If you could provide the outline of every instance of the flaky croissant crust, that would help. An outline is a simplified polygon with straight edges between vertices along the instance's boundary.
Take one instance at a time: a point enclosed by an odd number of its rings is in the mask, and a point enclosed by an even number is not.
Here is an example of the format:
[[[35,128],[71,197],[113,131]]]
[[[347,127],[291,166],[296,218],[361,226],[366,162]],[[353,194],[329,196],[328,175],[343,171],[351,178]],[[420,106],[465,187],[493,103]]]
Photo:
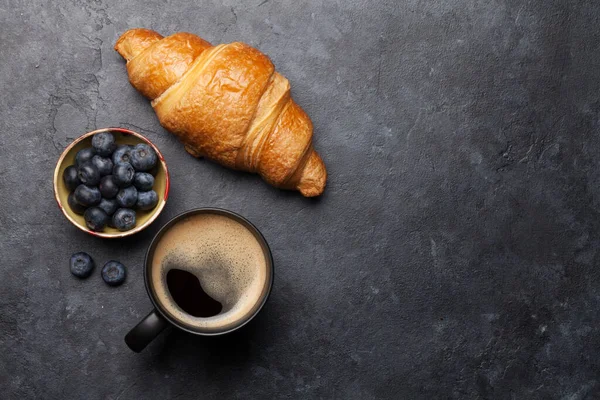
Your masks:
[[[270,184],[280,188],[298,190],[306,197],[318,196],[324,191],[327,175],[323,162],[312,146],[313,129],[310,117],[291,99],[289,81],[277,72],[269,58],[256,49],[239,42],[214,46],[193,34],[181,32],[165,37],[151,30],[137,28],[129,30],[118,39],[115,48],[127,61],[127,69],[130,82],[140,93],[149,98],[162,126],[179,137],[188,152],[197,157],[204,156],[231,168],[257,173]]]

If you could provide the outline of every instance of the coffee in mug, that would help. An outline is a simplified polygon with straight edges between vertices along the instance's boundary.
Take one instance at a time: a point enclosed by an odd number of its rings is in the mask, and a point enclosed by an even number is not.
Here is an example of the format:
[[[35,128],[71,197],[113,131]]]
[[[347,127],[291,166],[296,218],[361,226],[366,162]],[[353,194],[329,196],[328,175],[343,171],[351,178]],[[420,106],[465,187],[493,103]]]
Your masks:
[[[273,263],[269,248],[260,232],[249,222],[235,213],[218,209],[200,209],[187,212],[173,219],[156,235],[147,254],[145,266],[146,288],[157,310],[152,312],[126,336],[126,342],[134,351],[140,351],[167,325],[167,321],[187,331],[202,335],[212,335],[224,333],[237,329],[257,314],[269,295],[273,278]]]
[[[261,244],[252,232],[239,222],[225,215],[203,213],[190,216],[181,220],[171,227],[162,237],[156,247],[150,265],[150,280],[157,301],[165,311],[179,321],[195,329],[210,332],[231,328],[246,318],[253,312],[267,285],[269,265]]]

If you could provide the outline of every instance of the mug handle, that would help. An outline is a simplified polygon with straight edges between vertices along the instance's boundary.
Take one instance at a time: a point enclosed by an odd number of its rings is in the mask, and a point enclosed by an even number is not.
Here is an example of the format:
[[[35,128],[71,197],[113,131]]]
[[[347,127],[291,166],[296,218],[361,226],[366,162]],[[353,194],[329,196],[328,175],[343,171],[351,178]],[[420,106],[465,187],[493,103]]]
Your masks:
[[[149,314],[132,329],[129,331],[125,337],[125,342],[129,348],[135,352],[139,353],[166,328],[169,324],[166,319],[159,314],[155,308]]]

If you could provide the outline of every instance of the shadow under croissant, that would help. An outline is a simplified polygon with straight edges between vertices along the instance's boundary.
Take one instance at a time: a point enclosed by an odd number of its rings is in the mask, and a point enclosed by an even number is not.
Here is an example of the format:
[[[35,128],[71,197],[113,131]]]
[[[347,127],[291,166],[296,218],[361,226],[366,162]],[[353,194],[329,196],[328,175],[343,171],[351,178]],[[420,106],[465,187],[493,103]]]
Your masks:
[[[263,179],[258,174],[245,171],[227,168],[207,158],[201,156],[197,157],[186,151],[186,155],[197,160],[199,163],[205,163],[208,168],[212,169],[217,173],[226,174],[234,177],[233,181],[251,181],[256,183],[256,185],[262,185],[268,190],[275,194],[277,194],[287,198],[299,198],[310,204],[317,204],[328,194],[326,189],[321,195],[313,197],[306,197],[301,195],[298,191],[294,190],[281,189],[271,185]]]

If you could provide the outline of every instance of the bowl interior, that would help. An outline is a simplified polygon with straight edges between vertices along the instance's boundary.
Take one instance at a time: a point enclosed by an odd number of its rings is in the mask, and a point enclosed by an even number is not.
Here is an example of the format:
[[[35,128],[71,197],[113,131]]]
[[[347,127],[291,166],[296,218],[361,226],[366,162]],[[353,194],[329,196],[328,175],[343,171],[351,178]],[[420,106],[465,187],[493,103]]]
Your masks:
[[[58,173],[55,177],[55,184],[57,199],[61,208],[69,220],[80,229],[98,236],[105,237],[120,237],[127,236],[140,231],[152,222],[160,212],[165,205],[167,193],[167,172],[165,164],[157,148],[149,141],[142,137],[126,131],[119,131],[111,129],[106,129],[93,132],[97,133],[101,131],[109,131],[114,135],[117,145],[124,144],[128,144],[133,145],[141,143],[147,143],[154,147],[158,154],[159,158],[157,165],[152,172],[155,178],[153,189],[158,194],[158,205],[152,210],[146,211],[136,210],[136,225],[132,230],[123,232],[107,226],[102,232],[91,232],[87,227],[83,215],[79,215],[72,211],[68,204],[67,199],[70,192],[66,186],[63,179],[63,173],[65,169],[71,165],[75,164],[75,157],[77,152],[87,147],[91,147],[91,141],[93,134],[87,134],[71,148],[67,151],[58,167]]]

